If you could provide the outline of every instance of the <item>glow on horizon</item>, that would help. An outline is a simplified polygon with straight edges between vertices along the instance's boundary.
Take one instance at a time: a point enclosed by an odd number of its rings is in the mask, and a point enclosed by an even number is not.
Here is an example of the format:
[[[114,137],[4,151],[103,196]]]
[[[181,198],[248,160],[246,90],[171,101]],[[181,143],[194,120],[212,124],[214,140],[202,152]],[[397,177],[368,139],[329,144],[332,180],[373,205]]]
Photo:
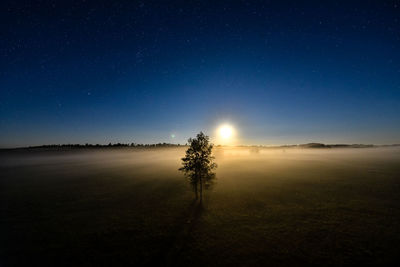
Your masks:
[[[219,144],[226,145],[230,145],[234,144],[235,130],[231,125],[227,124],[222,124],[224,125],[219,126],[217,130],[217,143]]]

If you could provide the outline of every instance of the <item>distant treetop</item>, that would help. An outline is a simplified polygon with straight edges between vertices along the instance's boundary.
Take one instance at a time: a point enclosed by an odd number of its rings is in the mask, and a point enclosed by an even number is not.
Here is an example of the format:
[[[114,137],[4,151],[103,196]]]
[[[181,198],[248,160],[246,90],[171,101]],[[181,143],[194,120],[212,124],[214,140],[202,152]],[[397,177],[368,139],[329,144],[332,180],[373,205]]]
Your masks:
[[[106,145],[100,144],[91,144],[87,143],[83,145],[84,144],[53,144],[49,145],[33,146],[28,147],[30,148],[95,148],[126,147],[139,147],[143,148],[162,147],[178,147],[182,145],[178,144],[165,143],[149,144],[125,143],[110,143]]]

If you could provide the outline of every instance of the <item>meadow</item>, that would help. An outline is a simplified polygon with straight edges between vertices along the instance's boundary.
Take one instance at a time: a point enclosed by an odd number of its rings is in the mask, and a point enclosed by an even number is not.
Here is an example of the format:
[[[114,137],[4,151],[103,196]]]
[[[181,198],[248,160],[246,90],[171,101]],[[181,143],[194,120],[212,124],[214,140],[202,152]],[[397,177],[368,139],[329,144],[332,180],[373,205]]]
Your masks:
[[[111,266],[122,265],[151,266],[203,266],[318,265],[340,265],[360,263],[370,265],[393,264],[397,262],[400,249],[400,147],[327,149],[215,147],[217,181],[213,188],[205,193],[203,205],[199,206],[184,177],[178,170],[185,147],[172,148],[66,149],[5,150],[0,152],[0,266]]]

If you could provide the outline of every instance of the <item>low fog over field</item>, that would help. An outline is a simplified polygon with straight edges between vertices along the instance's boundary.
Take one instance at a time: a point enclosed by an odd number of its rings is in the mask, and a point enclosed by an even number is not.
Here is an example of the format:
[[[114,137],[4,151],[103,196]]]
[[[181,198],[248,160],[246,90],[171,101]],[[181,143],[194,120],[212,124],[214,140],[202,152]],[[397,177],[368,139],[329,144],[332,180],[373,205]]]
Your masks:
[[[112,149],[30,150],[10,150],[0,152],[1,247],[0,266],[31,263],[71,265],[127,263],[131,264],[208,265],[221,265],[236,264],[243,265],[313,263],[389,263],[394,261],[399,252],[400,232],[400,149],[395,147],[382,148],[338,149],[320,149],[235,147],[215,147],[214,152],[218,166],[216,185],[205,194],[204,209],[194,215],[191,211],[194,195],[178,169],[186,147],[149,149],[130,148]]]

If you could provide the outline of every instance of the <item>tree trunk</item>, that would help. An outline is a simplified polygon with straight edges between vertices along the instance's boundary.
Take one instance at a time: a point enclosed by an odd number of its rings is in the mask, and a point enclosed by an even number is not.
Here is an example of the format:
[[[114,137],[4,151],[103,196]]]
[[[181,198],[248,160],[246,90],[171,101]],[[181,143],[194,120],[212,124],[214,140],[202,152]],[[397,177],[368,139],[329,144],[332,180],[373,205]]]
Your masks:
[[[198,198],[198,189],[197,182],[194,187],[195,195],[196,201]]]
[[[203,194],[203,183],[201,175],[199,180],[200,184],[200,202],[202,202]]]

